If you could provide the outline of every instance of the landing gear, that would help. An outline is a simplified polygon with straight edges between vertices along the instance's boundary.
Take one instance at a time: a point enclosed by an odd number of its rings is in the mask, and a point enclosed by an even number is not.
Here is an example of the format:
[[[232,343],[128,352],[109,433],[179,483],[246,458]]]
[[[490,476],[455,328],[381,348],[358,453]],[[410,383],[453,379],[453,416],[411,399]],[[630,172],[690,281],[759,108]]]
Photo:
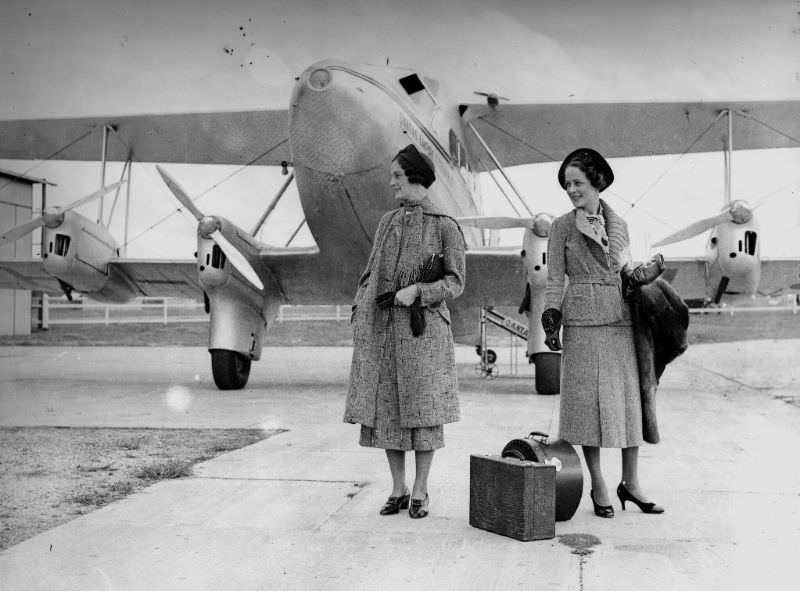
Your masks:
[[[479,376],[486,377],[493,379],[498,377],[498,370],[496,366],[497,356],[496,352],[491,349],[485,349],[484,351],[480,345],[476,347],[476,352],[481,358],[480,363],[476,365],[476,371]]]
[[[218,388],[222,390],[238,390],[243,388],[247,384],[251,366],[251,359],[235,351],[219,349],[210,350],[211,356],[213,377]]]
[[[561,354],[553,352],[541,352],[532,354],[531,359],[535,366],[535,386],[538,394],[543,395],[560,394],[560,372]]]

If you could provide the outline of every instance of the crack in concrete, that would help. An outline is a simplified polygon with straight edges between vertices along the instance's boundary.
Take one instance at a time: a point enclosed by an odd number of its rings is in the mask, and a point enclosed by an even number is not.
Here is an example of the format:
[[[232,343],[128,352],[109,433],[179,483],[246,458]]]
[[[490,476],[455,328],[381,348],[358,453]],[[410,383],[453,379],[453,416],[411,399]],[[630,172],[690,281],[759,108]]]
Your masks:
[[[216,480],[245,481],[283,482],[295,482],[318,483],[347,484],[352,484],[361,488],[366,486],[370,483],[366,481],[338,480],[314,479],[271,478],[245,477],[205,476],[207,475],[194,475],[194,477],[199,479]]]
[[[767,391],[775,389],[773,386],[757,386],[751,385],[721,373],[691,362],[685,362],[689,365],[698,369],[709,373],[745,388],[756,391]]]

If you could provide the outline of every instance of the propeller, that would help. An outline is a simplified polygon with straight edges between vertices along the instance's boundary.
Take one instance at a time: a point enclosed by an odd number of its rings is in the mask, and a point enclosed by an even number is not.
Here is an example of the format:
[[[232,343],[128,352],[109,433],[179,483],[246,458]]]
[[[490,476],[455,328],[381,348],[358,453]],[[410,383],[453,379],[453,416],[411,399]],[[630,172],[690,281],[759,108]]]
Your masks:
[[[213,216],[205,216],[196,206],[188,195],[175,180],[160,166],[156,165],[157,170],[173,194],[178,200],[198,221],[198,233],[205,238],[209,238],[216,243],[234,267],[257,289],[262,290],[264,286],[256,272],[247,259],[221,232],[221,222]]]
[[[548,214],[541,213],[532,218],[520,218],[501,216],[480,216],[456,218],[458,222],[464,225],[487,229],[525,228],[530,230],[541,237],[548,237],[553,218]]]
[[[63,207],[56,206],[45,208],[40,216],[30,221],[10,229],[0,235],[0,245],[17,240],[41,226],[52,228],[58,227],[63,221],[64,217],[64,213],[101,197],[119,187],[124,182],[118,182],[102,187],[102,188]]]
[[[503,100],[507,101],[510,100],[509,98],[497,95],[496,93],[489,93],[478,91],[474,91],[474,94],[486,97],[488,106],[495,107],[499,104],[499,100]]]
[[[732,202],[718,214],[698,221],[668,236],[651,246],[657,247],[676,243],[693,237],[711,229],[720,223],[730,222],[741,224],[749,222],[752,218],[752,210],[748,204],[740,199]]]

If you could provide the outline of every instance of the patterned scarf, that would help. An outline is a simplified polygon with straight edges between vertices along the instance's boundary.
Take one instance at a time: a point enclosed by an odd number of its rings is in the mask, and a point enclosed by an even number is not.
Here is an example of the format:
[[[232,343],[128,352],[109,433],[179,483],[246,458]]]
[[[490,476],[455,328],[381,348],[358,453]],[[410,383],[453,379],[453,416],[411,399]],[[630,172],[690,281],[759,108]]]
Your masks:
[[[423,270],[422,249],[423,220],[425,213],[435,213],[430,199],[426,196],[422,201],[404,203],[402,209],[404,220],[400,250],[395,271],[395,289],[401,289],[417,282],[421,279]]]

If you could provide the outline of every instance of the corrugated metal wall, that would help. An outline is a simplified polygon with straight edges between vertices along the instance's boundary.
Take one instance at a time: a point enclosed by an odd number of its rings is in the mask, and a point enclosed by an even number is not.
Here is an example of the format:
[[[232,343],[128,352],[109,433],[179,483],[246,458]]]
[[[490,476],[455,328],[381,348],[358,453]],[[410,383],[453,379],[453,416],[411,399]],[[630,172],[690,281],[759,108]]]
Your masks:
[[[27,180],[13,177],[0,172],[0,230],[6,230],[31,220],[33,200],[33,184]],[[0,335],[28,335],[31,331],[31,292],[24,290],[0,290]],[[29,259],[32,255],[32,235],[30,234],[12,243],[0,246],[0,258],[13,257]]]

